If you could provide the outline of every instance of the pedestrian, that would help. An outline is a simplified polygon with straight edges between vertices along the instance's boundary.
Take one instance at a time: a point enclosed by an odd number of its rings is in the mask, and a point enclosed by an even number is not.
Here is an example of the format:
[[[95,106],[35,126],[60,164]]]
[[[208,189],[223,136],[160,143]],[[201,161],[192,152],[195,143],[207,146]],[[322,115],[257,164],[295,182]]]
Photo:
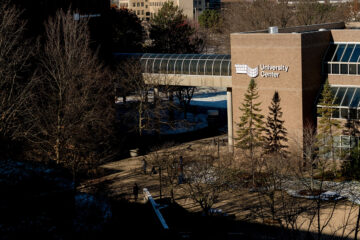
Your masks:
[[[143,170],[144,174],[146,174],[147,164],[147,162],[145,158],[143,158]]]
[[[133,193],[135,201],[136,202],[138,198],[138,194],[139,188],[136,182],[133,187]]]
[[[157,172],[154,165],[153,167],[152,165],[152,167],[151,171],[150,176],[153,174],[157,174]]]
[[[183,158],[184,157],[180,156],[179,161],[178,174],[179,172],[178,179],[178,184],[182,184],[183,182],[184,175],[183,174]]]

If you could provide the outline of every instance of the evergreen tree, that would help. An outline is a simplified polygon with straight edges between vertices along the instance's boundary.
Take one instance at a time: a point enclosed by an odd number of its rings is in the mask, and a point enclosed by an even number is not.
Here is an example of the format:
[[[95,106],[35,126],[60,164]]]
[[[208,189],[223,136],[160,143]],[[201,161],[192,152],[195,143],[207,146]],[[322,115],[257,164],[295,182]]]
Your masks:
[[[318,123],[318,130],[317,128],[318,133],[317,138],[318,140],[319,154],[321,157],[334,159],[334,137],[333,139],[334,133],[338,130],[340,126],[340,122],[337,120],[332,118],[332,115],[335,110],[335,105],[333,104],[334,98],[331,88],[327,80],[326,80],[321,94],[321,98],[319,104],[321,107],[317,109],[320,116]]]
[[[173,2],[169,1],[170,2],[165,2],[163,6],[154,17],[150,20],[150,38],[153,42],[151,51],[155,52],[164,53],[196,53],[200,51],[202,46],[202,40],[195,36],[195,29],[190,26],[186,21],[186,17],[183,13]]]
[[[280,105],[280,99],[279,95],[276,90],[272,99],[271,106],[269,106],[269,114],[267,118],[265,133],[266,133],[264,150],[266,154],[278,154],[282,157],[286,157],[287,153],[286,149],[289,147],[283,143],[285,143],[288,141],[287,138],[287,129],[283,126],[284,122],[281,118],[283,113],[282,113]]]
[[[221,29],[222,23],[222,19],[220,14],[217,10],[209,9],[204,10],[202,13],[199,17],[199,25],[204,28],[208,29],[213,32],[219,32]]]
[[[237,142],[235,146],[243,150],[247,153],[249,158],[251,162],[252,178],[253,186],[255,183],[255,169],[256,151],[262,144],[263,140],[262,133],[264,129],[264,124],[263,120],[264,116],[260,113],[261,111],[260,107],[261,103],[256,103],[255,101],[259,97],[255,80],[251,79],[246,93],[245,94],[244,103],[242,103],[242,107],[239,108],[242,113],[242,115],[238,124],[237,136],[239,136],[235,139]]]
[[[117,10],[111,9],[107,17],[108,17],[109,21],[111,25],[111,29],[112,51],[119,52],[142,52],[142,46],[144,42],[145,31],[142,25],[141,26],[141,21],[134,12],[124,8]]]

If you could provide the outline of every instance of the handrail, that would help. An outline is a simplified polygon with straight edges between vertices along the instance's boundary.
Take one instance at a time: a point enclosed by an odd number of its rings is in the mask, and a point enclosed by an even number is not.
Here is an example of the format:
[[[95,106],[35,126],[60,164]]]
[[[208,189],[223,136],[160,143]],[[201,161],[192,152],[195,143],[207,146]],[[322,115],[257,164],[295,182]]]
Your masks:
[[[144,188],[143,190],[144,196],[144,200],[145,202],[150,201],[151,204],[156,214],[162,225],[164,229],[168,230],[169,228],[167,224],[160,211],[161,207],[162,208],[159,203],[158,205],[152,197],[150,193],[147,188]]]

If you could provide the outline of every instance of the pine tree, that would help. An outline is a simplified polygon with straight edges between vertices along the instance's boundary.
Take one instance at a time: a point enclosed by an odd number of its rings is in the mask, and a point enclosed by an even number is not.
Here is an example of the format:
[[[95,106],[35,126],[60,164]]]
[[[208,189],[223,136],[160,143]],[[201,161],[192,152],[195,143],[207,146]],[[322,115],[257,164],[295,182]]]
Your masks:
[[[265,133],[266,133],[264,150],[265,154],[277,154],[284,158],[289,153],[285,150],[289,147],[283,143],[288,142],[287,135],[287,129],[283,126],[284,122],[281,118],[283,113],[282,113],[280,105],[280,99],[279,95],[276,90],[272,99],[271,106],[269,106],[269,114],[267,118]]]
[[[251,162],[252,177],[253,185],[255,185],[255,169],[256,151],[262,144],[263,140],[262,133],[264,129],[264,124],[263,120],[264,116],[260,113],[261,111],[260,107],[261,103],[255,103],[256,99],[259,97],[256,84],[254,79],[251,79],[248,87],[247,91],[244,96],[245,96],[244,103],[242,103],[242,107],[239,108],[242,113],[238,127],[237,134],[238,136],[235,140],[237,141],[236,146],[241,149],[248,153],[248,156]]]
[[[162,53],[196,53],[202,51],[203,43],[202,39],[198,38],[196,33],[196,29],[191,26],[187,21],[186,16],[184,15],[182,10],[171,1],[165,2],[161,9],[151,18],[150,25],[149,34],[152,41],[152,46],[149,50],[153,52]]]
[[[335,132],[339,129],[340,125],[340,121],[332,119],[332,114],[335,110],[335,105],[333,104],[334,98],[331,88],[327,79],[326,81],[321,94],[321,98],[319,104],[321,107],[317,109],[320,116],[318,123],[318,130],[317,128],[318,133],[317,137],[318,141],[319,153],[320,156],[327,158],[330,156],[330,158],[334,159],[334,139],[333,137]]]

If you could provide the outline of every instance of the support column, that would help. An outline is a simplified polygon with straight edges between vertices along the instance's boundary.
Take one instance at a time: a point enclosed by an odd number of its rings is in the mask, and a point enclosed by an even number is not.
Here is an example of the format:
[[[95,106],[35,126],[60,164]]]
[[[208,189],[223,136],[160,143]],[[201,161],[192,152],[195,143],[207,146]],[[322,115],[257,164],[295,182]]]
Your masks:
[[[154,103],[156,106],[159,94],[159,89],[158,88],[154,88]]]
[[[234,146],[233,137],[233,119],[232,102],[232,90],[231,88],[227,88],[227,112],[228,130],[228,142],[229,152],[233,152],[233,144]]]

